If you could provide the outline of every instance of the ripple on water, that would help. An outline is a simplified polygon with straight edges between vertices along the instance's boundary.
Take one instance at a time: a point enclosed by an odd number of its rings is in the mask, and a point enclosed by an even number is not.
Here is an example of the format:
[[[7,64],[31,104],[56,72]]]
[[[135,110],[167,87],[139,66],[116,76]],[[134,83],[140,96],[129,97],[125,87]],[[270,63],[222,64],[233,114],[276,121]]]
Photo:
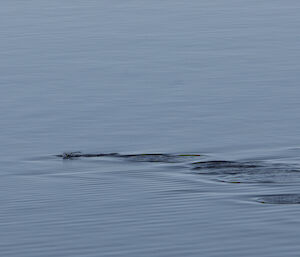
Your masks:
[[[260,203],[267,204],[300,204],[300,194],[275,194],[271,195],[261,195],[254,198],[254,200]]]
[[[211,179],[216,180],[221,182],[236,183],[258,183],[262,184],[271,183],[295,183],[300,182],[300,169],[294,166],[287,164],[277,164],[265,162],[257,161],[249,161],[245,162],[233,161],[204,161],[200,162],[196,162],[192,164],[192,169],[195,174],[211,177]]]
[[[68,160],[72,160],[80,158],[97,158],[108,157],[114,159],[122,159],[127,161],[138,162],[161,163],[181,163],[192,170],[194,174],[201,175],[208,177],[212,180],[225,183],[257,183],[261,184],[280,183],[300,183],[300,167],[286,163],[279,164],[266,161],[231,161],[223,160],[199,161],[199,159],[205,155],[193,154],[170,154],[166,153],[134,154],[106,153],[87,154],[79,152],[67,152],[56,156]]]

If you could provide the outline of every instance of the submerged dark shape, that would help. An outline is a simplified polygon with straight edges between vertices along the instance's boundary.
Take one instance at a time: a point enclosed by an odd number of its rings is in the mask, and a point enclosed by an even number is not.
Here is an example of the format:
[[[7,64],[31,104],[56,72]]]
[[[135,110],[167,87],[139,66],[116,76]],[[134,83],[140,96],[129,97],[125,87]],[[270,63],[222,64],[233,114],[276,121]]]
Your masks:
[[[97,154],[84,154],[80,152],[66,152],[60,155],[55,155],[58,157],[62,157],[64,159],[71,159],[83,157],[104,157],[106,156],[111,157],[109,156],[113,157],[117,157],[120,155],[116,153],[112,153],[102,154],[103,153]]]
[[[118,157],[126,158],[129,160],[140,162],[153,162],[172,163],[181,162],[185,160],[189,157],[194,157],[199,156],[201,155],[197,155],[177,154],[162,154],[156,153],[154,154],[135,154],[125,155],[121,155]]]
[[[255,200],[260,203],[267,204],[300,204],[300,194],[276,194],[272,195],[266,195],[258,196]]]
[[[258,184],[281,183],[292,182],[300,179],[300,170],[294,167],[287,164],[277,164],[259,161],[230,161],[216,160],[214,161],[204,161],[196,162],[192,163],[192,170],[194,170],[194,173],[198,175],[210,176],[212,180],[213,180],[225,183],[260,183]]]
[[[300,170],[298,166],[293,165],[273,163],[253,160],[251,161],[229,161],[223,160],[199,161],[195,162],[195,159],[204,156],[197,154],[175,154],[161,153],[131,154],[109,153],[94,153],[66,152],[56,156],[66,160],[71,160],[80,158],[103,157],[116,158],[134,162],[161,163],[169,164],[178,163],[183,167],[191,169],[194,174],[208,177],[212,180],[224,183],[240,184],[241,183],[257,183],[261,184],[294,182],[300,180]]]
[[[125,158],[129,160],[140,162],[157,162],[170,163],[179,162],[184,160],[190,157],[199,157],[202,155],[192,154],[163,154],[159,153],[147,154],[128,154],[108,153],[86,154],[84,154],[80,152],[65,152],[65,153],[55,156],[65,159],[74,159],[84,157],[84,158],[95,157],[112,157]]]
[[[215,160],[217,161],[208,161],[194,162],[193,165],[194,166],[193,169],[215,169],[234,168],[255,168],[259,166],[257,165],[246,162],[227,161],[219,160]]]

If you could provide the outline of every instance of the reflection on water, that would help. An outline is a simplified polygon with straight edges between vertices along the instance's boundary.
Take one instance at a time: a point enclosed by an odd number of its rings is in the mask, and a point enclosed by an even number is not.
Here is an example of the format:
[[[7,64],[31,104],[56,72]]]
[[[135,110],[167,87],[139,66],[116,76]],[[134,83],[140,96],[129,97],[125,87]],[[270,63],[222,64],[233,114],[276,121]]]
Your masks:
[[[233,0],[199,1],[159,0],[147,1],[134,0],[126,1],[67,1],[11,0],[2,3],[0,11],[0,123],[0,255],[10,257],[73,256],[204,256],[208,257],[227,256],[299,256],[299,193],[300,175],[299,70],[300,66],[299,1],[237,1]],[[83,152],[70,152],[78,149]]]

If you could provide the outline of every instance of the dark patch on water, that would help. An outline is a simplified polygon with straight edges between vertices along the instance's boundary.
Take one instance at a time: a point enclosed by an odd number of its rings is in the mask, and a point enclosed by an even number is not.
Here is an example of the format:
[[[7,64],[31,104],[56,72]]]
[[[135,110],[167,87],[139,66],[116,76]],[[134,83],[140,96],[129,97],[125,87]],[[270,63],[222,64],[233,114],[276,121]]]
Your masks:
[[[201,155],[182,155],[164,154],[135,154],[131,155],[121,155],[118,157],[124,158],[128,159],[127,160],[139,162],[152,162],[171,163],[178,163],[183,162],[189,159],[189,158],[198,156],[199,157]]]
[[[298,166],[287,164],[282,164],[259,161],[229,161],[223,160],[201,161],[195,162],[195,158],[201,157],[204,155],[192,154],[175,154],[161,153],[139,154],[100,153],[88,154],[78,152],[68,152],[56,156],[66,160],[82,158],[97,158],[106,157],[123,159],[128,161],[137,162],[162,163],[182,163],[184,168],[191,168],[194,174],[201,175],[208,177],[212,180],[225,183],[239,184],[242,183],[257,183],[261,184],[280,183],[292,183],[300,181],[300,170]]]
[[[63,159],[74,159],[81,158],[102,157],[112,157],[123,158],[127,160],[138,162],[151,162],[170,163],[174,163],[183,162],[191,158],[199,157],[203,155],[193,154],[163,154],[159,153],[147,154],[130,154],[108,153],[88,154],[84,154],[80,152],[67,152],[60,155],[56,155],[57,157],[61,157]]]
[[[84,154],[80,152],[65,152],[65,153],[58,155],[55,156],[60,157],[63,159],[74,159],[82,157],[88,158],[95,157],[117,157],[121,156],[117,153],[110,153],[102,154],[104,153],[94,154]]]
[[[300,194],[276,194],[272,195],[265,195],[257,196],[254,200],[260,203],[267,204],[300,204]]]
[[[254,181],[256,180],[250,181],[246,181],[230,180],[224,180],[218,179],[214,181],[225,183],[232,184],[240,184],[244,183],[249,184],[255,184],[259,183],[260,184],[271,184],[276,182],[269,180],[260,180]]]
[[[235,176],[233,175],[247,174],[256,173],[259,169],[263,168],[263,166],[258,164],[248,162],[226,161],[204,161],[200,162],[194,162],[192,165],[192,169],[196,171],[197,174],[206,175],[230,175]]]
[[[233,169],[251,168],[255,168],[259,166],[256,164],[245,162],[227,161],[221,160],[217,160],[215,161],[206,161],[194,162],[193,165],[193,169],[224,169],[224,168],[228,169],[235,168]]]
[[[253,161],[252,162],[224,161],[205,161],[201,162],[197,162],[192,164],[193,165],[192,169],[196,174],[200,175],[211,176],[211,178],[220,182],[231,183],[258,183],[262,184],[273,183],[284,183],[289,182],[300,181],[300,170],[291,165],[285,164],[276,164]]]

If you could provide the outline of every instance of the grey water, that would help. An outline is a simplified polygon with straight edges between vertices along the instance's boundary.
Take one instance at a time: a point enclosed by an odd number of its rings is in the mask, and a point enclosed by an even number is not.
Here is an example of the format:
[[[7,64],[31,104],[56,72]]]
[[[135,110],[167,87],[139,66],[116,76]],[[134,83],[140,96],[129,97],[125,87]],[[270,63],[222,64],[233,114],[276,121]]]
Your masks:
[[[0,255],[8,257],[75,256],[203,256],[207,257],[228,256],[299,256],[300,248],[300,35],[300,2],[295,0],[236,1],[208,0],[199,1],[157,0],[69,1],[12,0],[1,2],[0,17]]]

